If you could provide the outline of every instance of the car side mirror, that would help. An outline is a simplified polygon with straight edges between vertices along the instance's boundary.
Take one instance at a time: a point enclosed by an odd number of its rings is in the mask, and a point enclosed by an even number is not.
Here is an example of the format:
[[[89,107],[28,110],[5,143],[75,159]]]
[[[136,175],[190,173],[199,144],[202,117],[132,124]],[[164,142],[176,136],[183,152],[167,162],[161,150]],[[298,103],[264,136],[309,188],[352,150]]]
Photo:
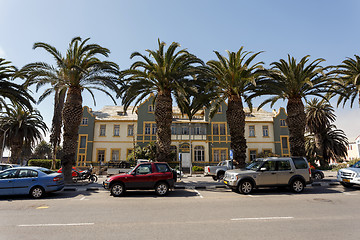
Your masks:
[[[267,171],[267,168],[263,167],[264,168],[260,168],[260,172],[261,171],[264,172],[262,171]]]

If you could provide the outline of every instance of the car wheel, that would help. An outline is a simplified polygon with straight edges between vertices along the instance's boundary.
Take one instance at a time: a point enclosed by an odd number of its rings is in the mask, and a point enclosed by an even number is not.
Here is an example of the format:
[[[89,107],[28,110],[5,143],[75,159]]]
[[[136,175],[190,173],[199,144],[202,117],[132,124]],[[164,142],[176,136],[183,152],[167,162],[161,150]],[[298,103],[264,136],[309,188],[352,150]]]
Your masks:
[[[97,176],[93,175],[91,175],[89,179],[91,183],[96,182],[97,182],[98,179]]]
[[[118,197],[124,195],[125,191],[125,188],[123,184],[121,183],[116,183],[112,185],[110,191],[112,196],[113,195],[114,197]]]
[[[78,179],[77,177],[72,177],[72,179],[73,183],[77,183]]]
[[[216,176],[212,176],[213,180],[216,181],[217,181],[217,177]]]
[[[321,174],[317,172],[317,173],[314,174],[314,179],[317,180],[321,180],[322,179],[322,175]]]
[[[169,189],[169,188],[168,184],[164,182],[161,182],[157,184],[155,188],[155,190],[156,194],[160,196],[164,196],[168,193]]]
[[[223,180],[224,176],[224,172],[219,172],[217,176],[218,181],[219,180]]]
[[[347,188],[350,188],[354,185],[350,183],[349,183],[341,182],[341,185]]]
[[[45,192],[43,188],[39,186],[37,186],[33,187],[30,191],[30,194],[32,198],[37,199],[43,197],[43,196]]]
[[[243,194],[249,194],[251,193],[253,189],[253,185],[251,181],[247,180],[242,181],[239,185],[238,190],[238,191]]]
[[[304,187],[305,185],[303,181],[299,179],[296,179],[292,182],[291,187],[291,188],[293,192],[298,193],[302,192],[304,189]]]

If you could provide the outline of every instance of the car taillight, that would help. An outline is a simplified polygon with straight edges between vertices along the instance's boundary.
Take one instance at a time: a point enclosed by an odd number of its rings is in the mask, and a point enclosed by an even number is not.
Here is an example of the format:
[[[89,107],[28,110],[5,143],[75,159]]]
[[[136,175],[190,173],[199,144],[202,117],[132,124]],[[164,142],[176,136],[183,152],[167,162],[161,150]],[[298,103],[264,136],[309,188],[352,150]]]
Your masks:
[[[309,174],[311,177],[311,168],[309,168]]]
[[[54,177],[53,180],[54,182],[59,181],[62,179],[59,177]]]
[[[210,172],[210,167],[208,167],[207,170],[207,172]]]

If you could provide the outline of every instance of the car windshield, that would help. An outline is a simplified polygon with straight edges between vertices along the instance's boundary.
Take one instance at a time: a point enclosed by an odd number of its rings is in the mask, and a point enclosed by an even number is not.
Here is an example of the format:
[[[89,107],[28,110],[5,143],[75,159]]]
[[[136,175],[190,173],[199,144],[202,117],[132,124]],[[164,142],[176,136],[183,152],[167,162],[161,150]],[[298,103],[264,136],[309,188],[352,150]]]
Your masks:
[[[247,170],[254,170],[254,171],[258,170],[258,169],[263,162],[263,161],[256,160],[251,162],[245,167]]]
[[[354,168],[360,168],[360,161],[359,161],[352,166]]]
[[[55,172],[49,169],[45,168],[42,168],[38,170],[40,170],[40,171],[46,174],[50,174],[55,173]]]

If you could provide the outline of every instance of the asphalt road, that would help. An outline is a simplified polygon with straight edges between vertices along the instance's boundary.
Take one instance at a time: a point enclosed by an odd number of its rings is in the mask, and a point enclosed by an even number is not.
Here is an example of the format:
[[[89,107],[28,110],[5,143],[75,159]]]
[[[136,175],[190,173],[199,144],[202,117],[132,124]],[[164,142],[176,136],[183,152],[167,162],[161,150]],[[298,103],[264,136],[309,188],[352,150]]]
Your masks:
[[[129,191],[125,197],[115,198],[109,195],[108,191],[70,191],[54,193],[44,199],[34,200],[23,197],[0,198],[0,240],[35,239],[153,239],[294,239],[360,239],[360,229],[358,225],[360,218],[360,188],[350,189],[344,189],[341,185],[308,187],[302,194],[294,194],[285,189],[269,189],[257,190],[251,195],[243,195],[235,193],[228,189],[219,188],[209,189],[178,189],[169,193],[167,197],[157,197],[153,191]]]

